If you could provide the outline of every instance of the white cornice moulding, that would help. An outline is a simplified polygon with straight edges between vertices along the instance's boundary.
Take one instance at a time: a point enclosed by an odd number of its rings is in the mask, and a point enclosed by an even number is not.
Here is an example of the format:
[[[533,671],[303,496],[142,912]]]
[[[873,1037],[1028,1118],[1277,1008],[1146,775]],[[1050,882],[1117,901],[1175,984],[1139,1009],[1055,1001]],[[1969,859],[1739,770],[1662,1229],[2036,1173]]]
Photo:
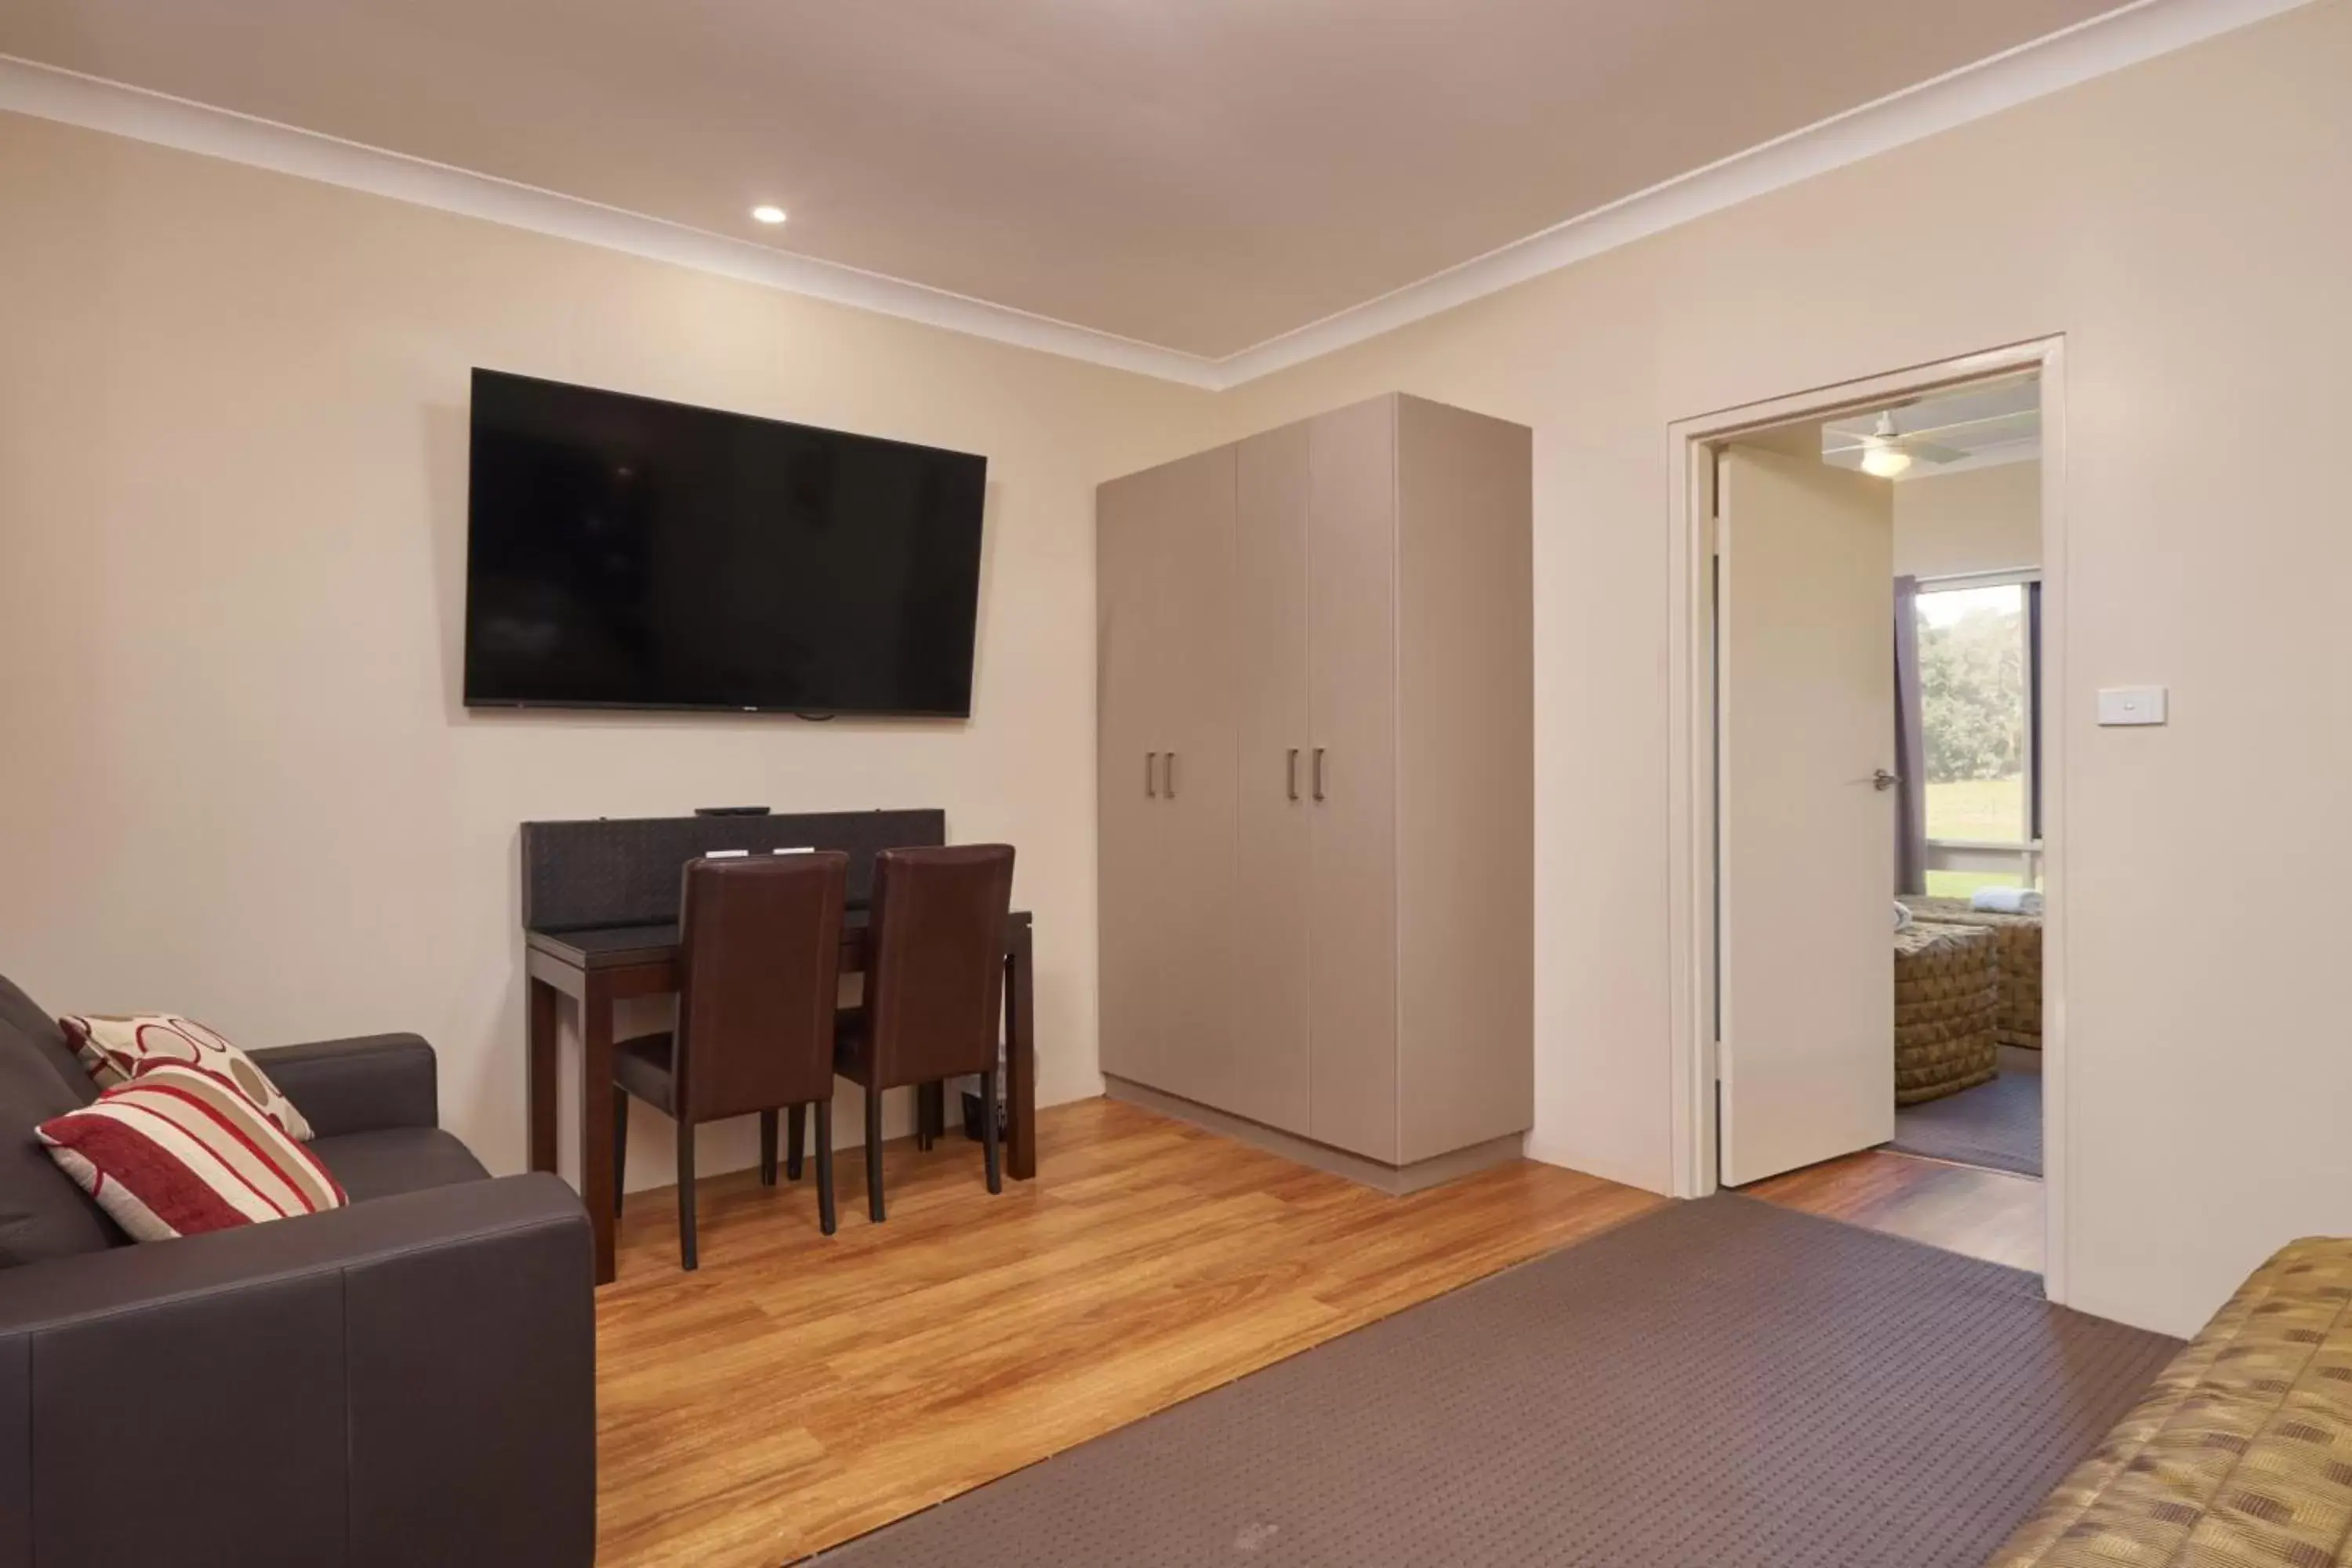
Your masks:
[[[0,55],[0,108],[597,246],[1034,350],[1209,390],[1223,390],[1354,345],[1604,252],[1846,165],[2295,8],[2309,0],[2137,0],[2134,4],[1881,99],[1623,198],[1457,266],[1219,360],[1190,354],[882,275],[29,61]]]
[[[2309,0],[2138,0],[2131,5],[1878,100],[1637,193],[1390,293],[1216,362],[1221,386],[1234,385],[1336,352],[1612,249],[1836,169],[2299,7]]]
[[[586,200],[0,54],[0,110],[18,112],[568,239],[1073,359],[1206,388],[1216,383],[1213,363],[1205,359],[901,279],[789,252]]]

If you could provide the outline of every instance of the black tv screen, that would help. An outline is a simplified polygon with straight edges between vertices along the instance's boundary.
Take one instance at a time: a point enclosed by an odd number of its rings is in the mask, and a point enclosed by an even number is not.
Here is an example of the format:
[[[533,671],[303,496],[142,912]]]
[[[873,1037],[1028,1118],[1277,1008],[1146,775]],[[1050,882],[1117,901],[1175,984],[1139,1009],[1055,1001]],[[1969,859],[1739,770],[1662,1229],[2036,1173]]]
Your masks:
[[[986,462],[980,457],[476,369],[472,390],[465,691],[467,705],[719,709],[966,717],[970,710]]]

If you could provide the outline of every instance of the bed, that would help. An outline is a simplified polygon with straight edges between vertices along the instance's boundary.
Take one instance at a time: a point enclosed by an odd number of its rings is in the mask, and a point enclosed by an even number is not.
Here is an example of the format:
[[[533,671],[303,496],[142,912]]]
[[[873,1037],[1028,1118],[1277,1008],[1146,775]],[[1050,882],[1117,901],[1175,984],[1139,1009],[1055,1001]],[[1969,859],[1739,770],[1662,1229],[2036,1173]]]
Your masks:
[[[2034,1050],[2042,1049],[2042,916],[2011,915],[1971,910],[1968,898],[1903,897],[1902,900],[1917,921],[1938,924],[1980,927],[1995,933],[2000,996],[1997,1028],[2000,1044]]]
[[[1896,1105],[1910,1105],[1938,1099],[1994,1079],[1998,1067],[1997,1022],[2000,996],[1996,938],[1991,930],[1916,921],[1894,935],[1895,1003],[1895,1057]]]

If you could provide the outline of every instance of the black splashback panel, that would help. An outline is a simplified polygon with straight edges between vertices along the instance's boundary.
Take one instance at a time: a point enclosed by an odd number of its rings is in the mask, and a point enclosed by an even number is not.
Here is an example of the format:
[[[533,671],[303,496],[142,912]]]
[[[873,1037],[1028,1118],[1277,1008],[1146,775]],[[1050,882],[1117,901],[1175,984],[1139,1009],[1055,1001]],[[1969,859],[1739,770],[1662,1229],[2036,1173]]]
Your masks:
[[[870,898],[874,855],[885,847],[940,846],[947,840],[944,811],[925,809],[737,816],[698,816],[524,823],[521,826],[522,914],[526,928],[551,931],[674,922],[678,915],[681,872],[687,861],[721,849],[761,854],[794,847],[845,851],[850,856],[847,897],[859,904]]]

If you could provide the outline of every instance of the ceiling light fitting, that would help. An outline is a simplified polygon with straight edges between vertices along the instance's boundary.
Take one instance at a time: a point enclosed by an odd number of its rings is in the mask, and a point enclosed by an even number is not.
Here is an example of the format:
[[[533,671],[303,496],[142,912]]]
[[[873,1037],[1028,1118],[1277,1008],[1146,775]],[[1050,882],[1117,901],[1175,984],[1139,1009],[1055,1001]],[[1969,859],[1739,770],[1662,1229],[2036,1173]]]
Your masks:
[[[1864,472],[1876,477],[1891,479],[1903,473],[1912,466],[1913,458],[1909,453],[1891,445],[1880,445],[1874,442],[1863,452],[1859,465]]]

